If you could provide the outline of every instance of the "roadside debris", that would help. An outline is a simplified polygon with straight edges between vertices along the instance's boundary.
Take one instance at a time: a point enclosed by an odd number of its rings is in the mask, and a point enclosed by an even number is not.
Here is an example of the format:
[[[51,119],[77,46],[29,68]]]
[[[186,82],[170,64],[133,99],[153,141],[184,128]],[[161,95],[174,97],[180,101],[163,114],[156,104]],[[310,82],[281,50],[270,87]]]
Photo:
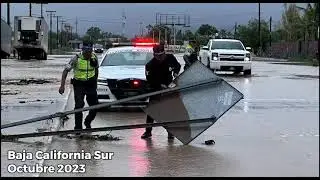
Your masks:
[[[18,90],[1,90],[1,95],[16,95],[22,92]]]
[[[213,140],[209,140],[205,141],[205,144],[208,145],[214,145],[215,143],[215,141]]]
[[[109,134],[103,135],[92,135],[88,134],[84,133],[86,134],[76,135],[60,135],[60,137],[64,137],[68,139],[73,139],[90,140],[107,141],[117,141],[122,140],[121,138],[113,136]]]
[[[57,80],[53,79],[37,79],[32,78],[28,79],[23,79],[7,80],[2,80],[1,83],[3,85],[21,85],[38,84],[53,83]]]

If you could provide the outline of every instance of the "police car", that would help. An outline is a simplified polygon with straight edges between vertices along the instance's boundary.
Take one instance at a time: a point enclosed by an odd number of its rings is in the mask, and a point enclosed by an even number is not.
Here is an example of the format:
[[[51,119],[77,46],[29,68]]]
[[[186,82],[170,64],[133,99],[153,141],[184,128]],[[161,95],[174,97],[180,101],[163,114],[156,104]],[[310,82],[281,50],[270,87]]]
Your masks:
[[[125,98],[142,94],[146,93],[148,89],[146,82],[145,71],[145,67],[146,63],[150,61],[153,57],[153,46],[157,44],[148,41],[144,42],[135,40],[135,41],[129,44],[125,44],[124,46],[117,45],[117,47],[109,48],[103,56],[99,64],[98,88],[97,88],[99,103],[110,102]],[[147,98],[136,101],[132,101],[118,105],[111,106],[114,107],[139,107],[147,105],[149,99]]]

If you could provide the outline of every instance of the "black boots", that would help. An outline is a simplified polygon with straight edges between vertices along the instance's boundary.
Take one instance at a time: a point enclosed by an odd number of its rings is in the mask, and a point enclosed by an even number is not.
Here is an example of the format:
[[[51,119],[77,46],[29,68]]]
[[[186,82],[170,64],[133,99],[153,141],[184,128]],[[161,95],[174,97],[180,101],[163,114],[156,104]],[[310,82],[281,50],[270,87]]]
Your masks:
[[[147,131],[140,137],[143,139],[150,138],[152,136],[151,132],[147,132]],[[168,139],[174,139],[174,138],[173,134],[172,134],[168,132]]]
[[[147,131],[140,137],[143,139],[150,138],[152,136],[151,132],[147,132]]]

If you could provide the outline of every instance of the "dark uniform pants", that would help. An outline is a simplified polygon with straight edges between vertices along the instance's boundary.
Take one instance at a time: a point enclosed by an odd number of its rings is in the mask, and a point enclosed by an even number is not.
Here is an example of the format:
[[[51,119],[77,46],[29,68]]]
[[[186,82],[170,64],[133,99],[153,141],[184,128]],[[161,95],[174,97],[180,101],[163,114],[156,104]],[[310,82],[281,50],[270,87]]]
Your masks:
[[[154,120],[151,116],[147,115],[146,122],[147,123],[154,123]],[[157,95],[155,96],[150,97],[150,101],[154,100],[158,100],[161,99],[161,96]],[[147,130],[144,132],[148,133],[151,133],[152,131],[152,127],[148,127],[144,130]],[[168,132],[168,135],[173,136],[170,132],[166,131]]]
[[[95,105],[98,104],[97,92],[96,87],[92,86],[74,85],[73,84],[74,89],[75,109],[83,108],[85,104],[84,99],[85,95],[86,96],[86,100],[89,106]],[[79,112],[77,113],[75,113],[75,129],[82,129],[83,112]],[[92,111],[91,109],[85,119],[85,124],[91,124],[91,123],[94,119],[98,110],[94,109]]]

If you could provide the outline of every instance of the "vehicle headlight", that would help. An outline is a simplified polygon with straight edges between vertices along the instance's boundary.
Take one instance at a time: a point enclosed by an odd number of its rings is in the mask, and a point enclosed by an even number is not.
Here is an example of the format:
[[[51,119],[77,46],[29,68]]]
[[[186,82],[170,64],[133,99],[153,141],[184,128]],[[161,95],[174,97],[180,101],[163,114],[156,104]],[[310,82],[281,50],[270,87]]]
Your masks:
[[[212,60],[218,60],[218,53],[212,53]]]
[[[244,60],[246,61],[250,61],[251,54],[250,53],[246,53],[246,56]]]

